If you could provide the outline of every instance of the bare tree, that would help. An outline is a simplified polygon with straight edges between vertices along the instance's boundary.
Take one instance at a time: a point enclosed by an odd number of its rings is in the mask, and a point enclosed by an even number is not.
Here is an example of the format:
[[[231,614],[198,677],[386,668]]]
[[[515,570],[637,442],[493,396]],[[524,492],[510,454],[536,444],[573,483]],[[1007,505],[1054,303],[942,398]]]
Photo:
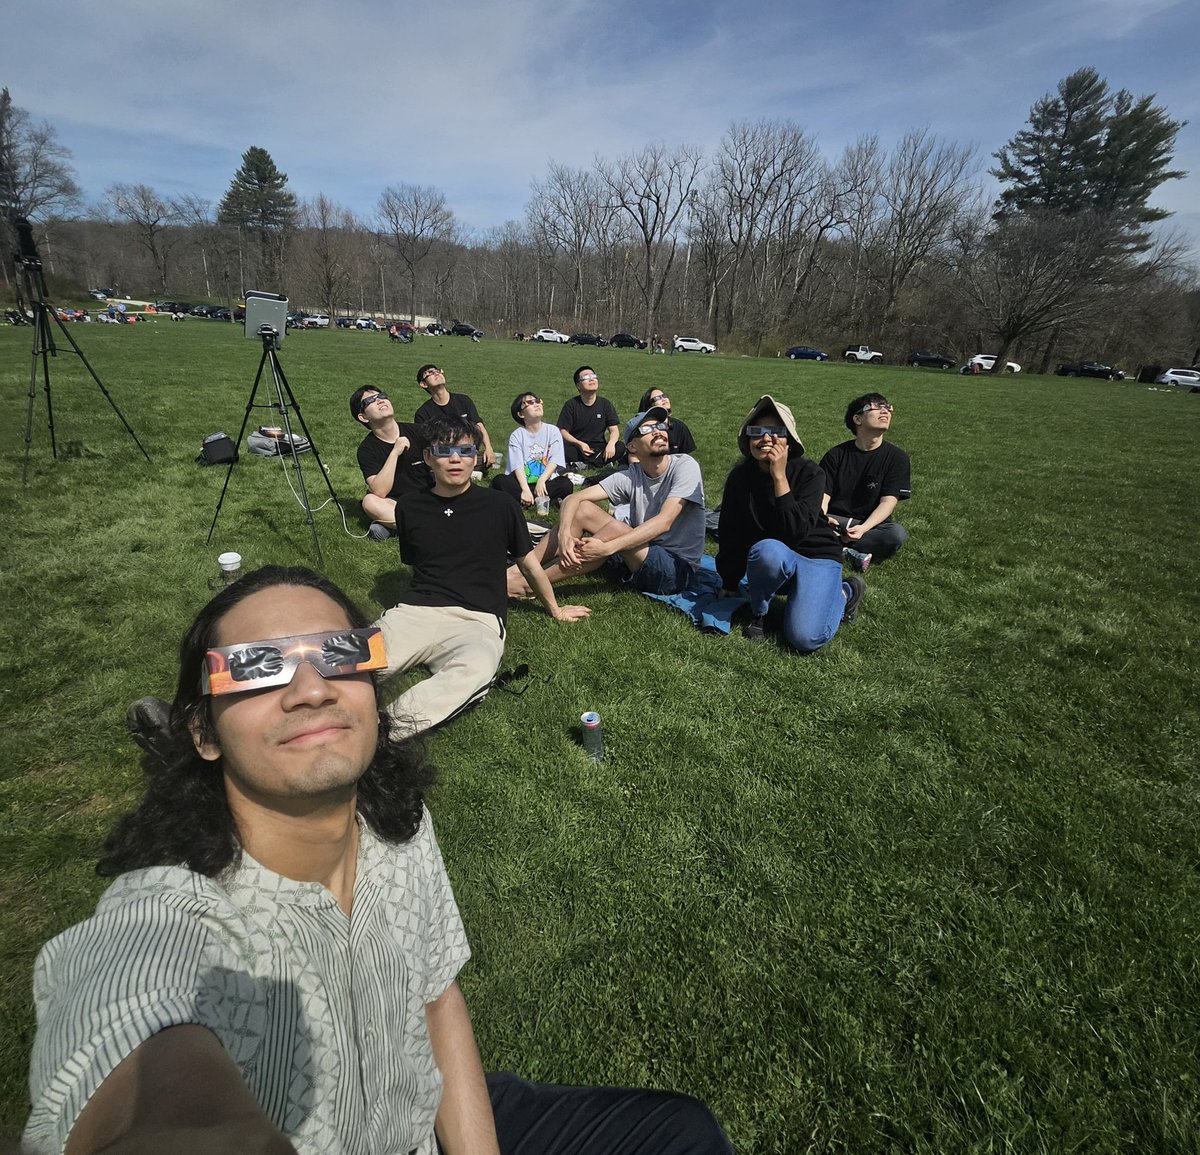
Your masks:
[[[134,185],[114,184],[105,192],[106,199],[115,213],[133,226],[136,238],[149,254],[153,263],[160,290],[166,293],[168,280],[168,264],[171,251],[178,239],[168,231],[179,219],[178,208],[174,203],[162,197],[150,186],[142,184]]]
[[[701,170],[703,155],[697,147],[679,146],[670,152],[663,143],[655,143],[612,163],[599,161],[597,171],[614,207],[631,220],[641,250],[635,278],[644,306],[644,324],[647,337],[656,330],[655,320],[678,246],[678,222],[686,207]]]
[[[1002,220],[989,231],[980,219],[964,224],[959,233],[961,281],[977,310],[984,328],[995,338],[998,345],[993,373],[1003,372],[1009,351],[1018,341],[1031,340],[1053,329],[1075,325],[1095,308],[1122,273],[1105,223],[1086,213],[1067,218],[1041,211]]]
[[[844,302],[839,311],[852,335],[859,336],[869,309],[867,301],[872,253],[871,246],[881,211],[880,189],[882,181],[883,159],[878,140],[875,136],[865,136],[846,148],[836,167],[834,179],[842,190],[845,222],[844,233],[848,254],[843,264],[842,293]]]
[[[416,321],[416,296],[418,271],[436,243],[453,241],[456,234],[455,216],[446,204],[444,194],[434,187],[403,184],[385,189],[378,204],[378,214],[408,275],[409,285],[409,306],[412,322]]]
[[[294,243],[295,265],[305,288],[330,316],[337,315],[339,302],[345,301],[353,279],[357,223],[352,213],[334,203],[321,192],[312,202],[302,202],[299,214],[301,230]]]
[[[973,197],[973,149],[937,140],[925,128],[909,131],[890,154],[879,192],[884,211],[875,241],[881,262],[882,306],[879,331],[881,336],[896,310],[901,293],[920,266],[944,248],[952,233],[952,226]]]
[[[196,194],[189,193],[175,199],[175,205],[179,221],[188,228],[189,238],[199,251],[203,273],[205,296],[211,297],[212,293],[209,263],[209,254],[214,238],[214,223],[211,201]]]
[[[571,276],[572,314],[577,324],[582,322],[589,304],[585,283],[585,268],[588,258],[595,253],[599,225],[604,214],[605,193],[594,173],[551,163],[548,180],[533,187],[533,200],[538,203],[537,214],[540,225],[556,248],[562,251],[570,262]]]

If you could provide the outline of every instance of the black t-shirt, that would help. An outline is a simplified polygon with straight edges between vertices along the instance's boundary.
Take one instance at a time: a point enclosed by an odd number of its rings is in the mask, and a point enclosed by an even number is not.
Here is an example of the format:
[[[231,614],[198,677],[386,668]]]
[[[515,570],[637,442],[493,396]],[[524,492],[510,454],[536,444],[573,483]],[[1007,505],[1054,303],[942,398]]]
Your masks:
[[[684,454],[694,454],[696,449],[694,438],[688,426],[681,420],[671,418],[668,433],[669,451],[671,455]]]
[[[820,466],[825,475],[825,492],[830,494],[829,513],[861,520],[871,515],[882,497],[893,496],[900,500],[907,500],[911,494],[911,463],[907,453],[891,443],[882,442],[877,449],[869,451],[860,450],[854,441],[850,440],[834,446],[821,459]]]
[[[409,438],[410,445],[401,455],[397,462],[392,489],[387,496],[395,500],[405,493],[422,491],[431,487],[432,479],[430,472],[423,459],[423,450],[426,443],[418,425],[398,422],[401,436]],[[383,468],[392,449],[392,444],[383,440],[372,433],[368,433],[357,449],[357,460],[365,480],[379,474]]]
[[[564,403],[556,423],[560,429],[585,443],[591,448],[602,448],[607,441],[606,430],[612,426],[620,424],[615,407],[607,398],[599,396],[591,406],[586,405],[578,394]],[[569,441],[565,446],[568,460],[574,447]]]
[[[401,559],[413,569],[411,586],[401,600],[408,604],[438,606],[453,605],[496,615],[502,623],[506,620],[508,604],[506,579],[507,559],[524,557],[533,547],[519,504],[503,491],[471,485],[464,493],[453,497],[440,497],[431,490],[406,494],[396,502],[396,520]]]
[[[444,406],[439,406],[430,397],[416,412],[413,420],[419,424],[426,424],[437,420],[459,418],[465,420],[473,427],[482,422],[472,400],[466,395],[450,393],[447,402]]]

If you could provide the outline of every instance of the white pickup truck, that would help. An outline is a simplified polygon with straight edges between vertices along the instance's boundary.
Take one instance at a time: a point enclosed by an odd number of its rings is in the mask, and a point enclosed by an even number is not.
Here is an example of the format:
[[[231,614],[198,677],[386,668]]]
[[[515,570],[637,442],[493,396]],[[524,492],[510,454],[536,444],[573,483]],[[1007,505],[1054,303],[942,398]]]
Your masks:
[[[844,358],[847,362],[881,364],[883,360],[883,353],[876,351],[872,351],[868,345],[849,346],[845,351]]]

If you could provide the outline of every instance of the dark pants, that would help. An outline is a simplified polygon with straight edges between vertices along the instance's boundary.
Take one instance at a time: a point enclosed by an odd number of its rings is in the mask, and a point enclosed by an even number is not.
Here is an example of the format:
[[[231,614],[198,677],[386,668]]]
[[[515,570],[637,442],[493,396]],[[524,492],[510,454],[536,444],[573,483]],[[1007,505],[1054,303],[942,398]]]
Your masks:
[[[560,501],[574,491],[573,483],[565,475],[561,474],[552,478],[547,482],[546,489],[547,495],[553,500]],[[520,485],[514,473],[503,473],[492,480],[492,488],[508,493],[520,502],[521,491]],[[533,492],[534,486],[529,488]]]
[[[732,1155],[733,1147],[708,1109],[691,1096],[667,1092],[601,1087],[575,1087],[532,1083],[505,1072],[486,1075],[502,1155]]]
[[[903,526],[891,520],[887,520],[870,530],[856,541],[849,543],[850,547],[864,553],[870,553],[874,562],[885,560],[897,553],[907,540],[909,535]],[[831,514],[843,527],[860,519],[856,519],[837,514]]]
[[[572,443],[565,446],[565,453],[568,466],[577,465],[590,469],[608,466],[620,467],[626,464],[628,460],[626,447],[624,441],[618,440],[615,444],[614,456],[611,460],[606,462],[604,458],[605,442],[589,443],[589,448],[594,452],[589,456],[585,457],[580,447]]]

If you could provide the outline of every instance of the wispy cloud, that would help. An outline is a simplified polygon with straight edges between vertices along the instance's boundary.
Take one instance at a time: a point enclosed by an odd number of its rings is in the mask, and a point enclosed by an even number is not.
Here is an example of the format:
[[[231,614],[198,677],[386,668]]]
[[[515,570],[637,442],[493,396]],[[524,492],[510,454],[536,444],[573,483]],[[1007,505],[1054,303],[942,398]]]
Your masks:
[[[64,15],[44,5],[26,7],[0,47],[0,83],[10,86],[15,103],[55,123],[90,197],[114,182],[144,181],[166,190],[219,198],[249,145],[266,147],[302,197],[322,192],[367,217],[385,186],[405,181],[439,185],[468,224],[482,229],[522,214],[531,181],[544,175],[549,159],[580,167],[658,139],[713,148],[734,119],[791,118],[808,129],[831,158],[865,132],[890,143],[915,125],[990,153],[1021,127],[1033,102],[1075,68],[1091,63],[1116,87],[1155,92],[1175,117],[1193,122],[1180,136],[1180,166],[1200,170],[1200,85],[1193,55],[1200,20],[1183,0],[1057,0],[979,8],[951,0],[817,0],[804,6],[754,0],[740,7],[708,0],[616,0],[603,6],[578,0],[523,0],[507,6],[470,0],[442,10],[377,0],[228,7],[126,1],[118,13],[85,4]],[[1190,227],[1200,226],[1196,177],[1163,192]]]

